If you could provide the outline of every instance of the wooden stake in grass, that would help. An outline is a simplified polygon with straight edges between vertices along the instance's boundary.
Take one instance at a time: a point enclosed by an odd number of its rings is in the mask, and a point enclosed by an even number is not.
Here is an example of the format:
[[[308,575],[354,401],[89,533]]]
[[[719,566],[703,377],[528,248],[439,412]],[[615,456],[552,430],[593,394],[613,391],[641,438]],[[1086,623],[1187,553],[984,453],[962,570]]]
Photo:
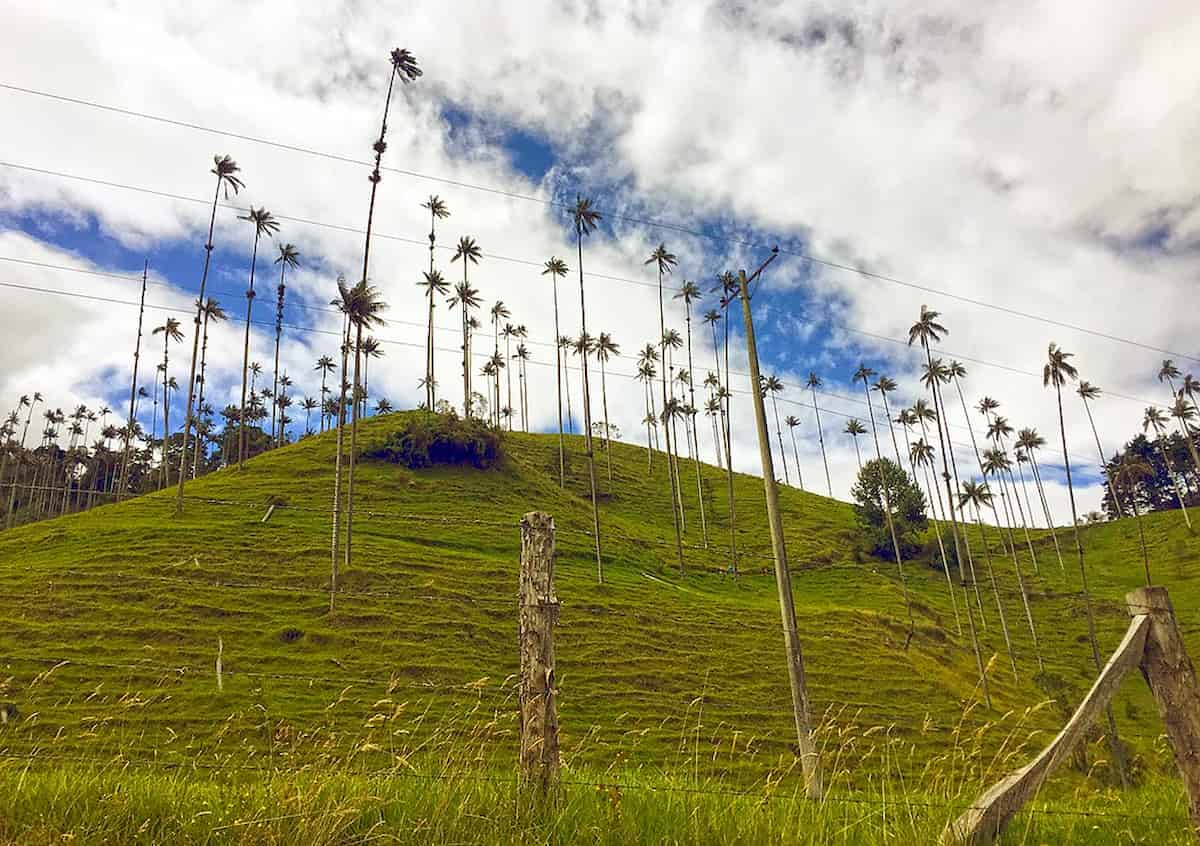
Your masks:
[[[555,665],[553,630],[559,616],[559,605],[554,586],[555,531],[553,519],[548,513],[535,511],[526,514],[520,524],[522,543],[519,581],[520,719],[520,774],[524,783],[535,786],[544,796],[557,782],[559,762],[558,726],[554,669]]]
[[[752,389],[756,424],[771,537],[782,624],[788,663],[794,718],[801,761],[808,796],[816,800],[823,794],[819,755],[813,741],[801,645],[799,640],[776,484],[762,393]],[[751,385],[757,387],[760,383],[760,372],[750,305],[749,282],[743,269],[738,275],[750,370]],[[777,255],[777,250],[750,278],[757,277]]]

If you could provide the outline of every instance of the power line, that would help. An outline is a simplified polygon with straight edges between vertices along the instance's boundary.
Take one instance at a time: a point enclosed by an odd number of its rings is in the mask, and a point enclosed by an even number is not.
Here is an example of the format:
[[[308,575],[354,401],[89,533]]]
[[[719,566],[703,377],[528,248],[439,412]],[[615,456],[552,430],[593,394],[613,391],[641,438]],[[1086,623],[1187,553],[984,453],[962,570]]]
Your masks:
[[[808,252],[780,247],[779,252],[814,264],[911,289],[940,296],[1024,319],[1043,323],[1158,353],[1199,362],[1199,357],[1022,310],[963,295],[830,259],[825,259]],[[357,166],[374,167],[373,162],[264,138],[96,102],[0,82],[2,89],[216,135],[232,138]],[[608,211],[604,213],[610,218],[637,225],[662,229],[704,239],[752,249],[771,249],[778,245],[746,240],[693,228],[680,224]],[[571,208],[568,203],[389,166],[381,166],[380,170],[556,208]]]

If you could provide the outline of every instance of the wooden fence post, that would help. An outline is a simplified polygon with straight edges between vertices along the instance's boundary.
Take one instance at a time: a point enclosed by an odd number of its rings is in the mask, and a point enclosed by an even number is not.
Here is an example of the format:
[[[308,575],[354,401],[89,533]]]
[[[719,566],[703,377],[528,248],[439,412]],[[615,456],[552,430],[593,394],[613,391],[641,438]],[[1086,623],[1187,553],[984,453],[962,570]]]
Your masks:
[[[1186,652],[1167,591],[1164,587],[1143,587],[1128,593],[1126,600],[1131,614],[1147,614],[1151,621],[1140,668],[1154,695],[1188,797],[1191,822],[1194,834],[1200,841],[1200,689],[1193,664]]]
[[[543,794],[547,794],[557,781],[559,762],[558,728],[553,630],[559,616],[559,605],[554,586],[555,531],[553,519],[548,513],[534,511],[526,514],[520,523],[522,543],[519,581],[520,717],[520,776],[523,783],[536,785]]]

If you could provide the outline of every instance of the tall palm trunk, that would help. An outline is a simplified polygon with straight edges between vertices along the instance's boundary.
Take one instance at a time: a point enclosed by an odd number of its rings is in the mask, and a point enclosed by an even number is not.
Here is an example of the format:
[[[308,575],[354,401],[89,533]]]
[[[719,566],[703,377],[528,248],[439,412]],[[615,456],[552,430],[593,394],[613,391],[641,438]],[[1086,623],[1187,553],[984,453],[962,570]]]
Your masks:
[[[602,407],[604,422],[606,459],[608,480],[611,488],[613,477],[612,472],[611,449],[611,434],[607,402],[606,379],[606,363],[607,353],[603,356],[598,356],[601,371],[602,393]]]
[[[1065,565],[1063,560],[1055,526],[1048,504],[1040,471],[1040,466],[1032,452],[1029,453],[1031,468],[1035,480],[1035,484],[1051,536],[1061,570],[1065,573]]]
[[[904,600],[909,623],[909,629],[905,644],[906,649],[915,631],[915,621],[900,549],[895,529],[889,491],[883,464],[882,455],[868,381],[865,377],[863,383],[864,392],[867,400],[869,415],[879,470],[879,480],[887,524],[897,562]],[[902,465],[898,465],[898,469],[902,470]]]
[[[942,501],[940,490],[936,483],[932,482],[928,466],[922,462],[926,490],[933,510],[934,494],[936,494],[937,510],[935,514],[934,526],[936,538],[953,610],[958,635],[962,636],[962,626],[950,571],[951,569],[944,545],[941,524],[945,522],[945,511]],[[914,480],[916,479],[915,464],[910,453],[909,461]],[[923,436],[928,437],[922,421],[922,428]]]
[[[200,381],[200,387],[197,402],[197,416],[203,413],[205,392],[206,366],[206,361],[208,334],[209,313],[206,309],[203,321],[203,331],[201,348]],[[203,440],[198,428],[195,444],[192,466],[192,478],[197,478],[199,469],[199,462]]]
[[[1019,676],[1015,654],[1012,645],[1003,605],[992,565],[990,554],[980,509],[976,504],[976,521],[980,537],[980,545],[984,552],[985,565],[990,584],[992,588],[997,607],[998,615],[1003,637],[1013,673],[1014,681],[1019,681]]]
[[[218,199],[222,183],[222,176],[218,173],[211,209],[209,230],[205,246],[205,257],[198,295],[198,306],[194,321],[193,347],[188,382],[188,389],[182,437],[178,484],[176,495],[175,510],[176,515],[182,514],[184,490],[186,479],[186,465],[188,458],[188,439],[193,422],[193,404],[196,372],[200,338],[201,314],[205,298],[207,278],[210,268],[213,249],[213,236]],[[165,464],[166,454],[166,437],[164,436],[163,458]],[[169,471],[165,477],[169,481]]]
[[[702,531],[703,544],[707,549],[708,541],[701,470],[700,453],[695,415],[694,364],[692,342],[690,306],[690,298],[685,297],[686,337],[688,360],[688,374],[689,404],[691,419],[692,444],[690,448],[693,452],[697,489]]]
[[[1077,559],[1081,581],[1081,589],[1084,599],[1089,641],[1095,668],[1098,674],[1103,669],[1096,631],[1095,620],[1083,551],[1065,432],[1065,419],[1063,409],[1061,386],[1059,380],[1055,379],[1056,396],[1065,471],[1067,481]],[[1129,788],[1129,782],[1124,753],[1121,747],[1111,703],[1105,708],[1109,744],[1118,773],[1124,787]]]
[[[130,445],[136,417],[135,405],[136,399],[136,392],[142,334],[148,271],[148,259],[144,264],[144,268],[139,306],[138,326],[133,363],[133,372],[131,380],[129,418],[124,434],[123,452],[121,462],[120,481],[116,486],[116,502],[120,502],[128,483],[128,466],[130,458]]]
[[[352,562],[352,539],[357,438],[358,412],[358,403],[352,400],[350,451],[347,459],[346,522],[344,553],[344,568],[348,570]],[[355,323],[354,358],[353,383],[351,389],[351,397],[357,396],[360,376],[362,333],[362,323]]]
[[[819,440],[827,482],[828,490],[831,499],[833,495],[831,479],[823,435],[823,430],[820,418],[819,407],[814,384],[811,388],[811,392],[813,397],[813,404],[818,431]]]
[[[555,336],[554,341],[556,356],[556,395],[558,426],[558,443],[560,478],[560,488],[565,488],[565,443],[563,419],[563,400],[562,393],[563,379],[562,348],[558,341],[561,337],[559,321],[559,314],[557,292],[557,274],[551,274],[553,293],[553,301]]]
[[[164,332],[163,398],[164,430],[162,445],[161,478],[160,487],[164,488],[170,485],[169,472],[168,449],[170,431],[169,424],[169,415],[170,403],[168,373],[168,352],[169,336]],[[183,461],[187,461],[185,456],[181,463],[180,471],[183,472]],[[197,337],[199,333],[199,321],[196,325]]]
[[[790,479],[782,435],[779,414],[777,404],[777,399],[773,391],[772,396],[773,413],[775,418],[776,426],[777,440],[785,473],[785,484],[790,485]]]
[[[800,465],[798,455],[798,450],[794,432],[794,428],[789,427],[789,433],[793,450],[793,457],[798,473],[798,480],[799,486],[802,491],[804,490],[802,479],[799,470]]]
[[[897,466],[902,468],[903,465],[894,426],[894,422],[891,415],[886,391],[881,390],[880,394],[885,413],[894,447],[897,459]]]
[[[276,440],[276,446],[282,446],[283,414],[283,408],[279,404],[279,360],[285,290],[283,282],[283,276],[286,262],[281,262],[281,268],[280,282],[277,289],[277,311],[275,329],[274,358],[272,392],[272,438]],[[276,408],[279,409],[279,434],[276,438]]]
[[[325,431],[325,422],[326,416],[324,403],[327,392],[326,385],[326,381],[327,371],[322,367],[321,388],[320,396],[322,404],[319,415],[319,425],[321,434]]]
[[[1107,468],[1107,464],[1090,407],[1086,397],[1081,395],[1082,401],[1092,430],[1097,449],[1101,470],[1104,474],[1108,488],[1119,517],[1125,516],[1110,474]]]
[[[240,471],[244,466],[246,447],[246,437],[245,433],[246,413],[247,383],[249,375],[249,353],[251,329],[252,304],[256,296],[254,289],[254,283],[256,268],[257,247],[260,237],[257,227],[252,249],[252,258],[249,282],[249,287],[246,294],[247,302],[244,335],[244,353],[242,373],[241,394],[239,409],[238,442],[238,465]],[[324,372],[322,377],[324,385]]]
[[[729,336],[729,316],[727,312],[723,321],[724,339],[725,377],[722,405],[722,419],[725,447],[728,502],[729,508],[731,569],[734,575],[738,575],[738,567],[736,537],[736,509],[734,489],[734,472],[732,456],[732,426],[730,405],[732,394],[730,387]]]
[[[350,343],[350,324],[347,316],[344,325],[341,350],[340,384],[337,417],[335,473],[333,499],[331,558],[330,613],[334,608],[334,598],[337,590],[338,570],[339,535],[341,519],[341,488],[346,397],[347,360]]]
[[[968,621],[968,628],[979,675],[981,687],[986,703],[991,706],[990,693],[972,611],[964,561],[959,540],[958,516],[955,509],[947,449],[947,441],[943,427],[942,415],[938,414],[937,422],[940,449],[943,466],[943,478],[946,490],[948,510],[950,514],[953,544],[959,569],[960,581],[965,599],[965,609]],[[929,370],[933,369],[931,351],[927,339],[922,339],[922,345],[925,349]],[[936,383],[932,383],[930,389],[936,404],[938,393]]]
[[[598,583],[603,584],[604,580],[596,478],[594,456],[594,447],[591,427],[590,394],[588,375],[588,353],[586,342],[588,336],[586,326],[586,308],[582,253],[582,232],[577,229],[581,319],[581,338],[584,342],[581,355],[582,365],[584,432],[585,451],[587,459],[592,507],[593,525]]]
[[[857,439],[857,436],[853,436],[853,444],[854,444],[859,471],[861,474],[863,467],[861,458],[861,454]]]
[[[428,411],[434,412],[436,401],[434,366],[434,288],[431,284],[429,291],[428,318],[426,352],[426,401]],[[431,224],[429,254],[429,273],[432,278],[435,268],[436,223],[437,216],[436,209],[431,200],[430,206]]]
[[[1011,507],[1008,503],[1008,496],[1006,492],[1006,485],[1003,475],[1003,471],[997,471],[996,475],[999,483],[1004,514],[1005,524],[1008,534],[1008,549],[1011,550],[1013,564],[1023,608],[1031,634],[1032,643],[1039,670],[1045,670],[1036,628],[1028,596],[1028,592],[1019,563],[1014,532],[1015,521]],[[1036,559],[1034,559],[1036,573]]]
[[[669,491],[679,567],[682,574],[684,567],[680,516],[676,509],[677,486],[673,458],[671,431],[671,420],[663,419],[663,426],[667,457]],[[660,353],[662,366],[661,379],[661,393],[664,412],[668,409],[667,374],[668,366],[663,297],[663,271],[661,263],[658,268],[658,300],[660,316]]]
[[[510,336],[506,336],[506,388],[507,400],[506,404],[510,411],[508,418],[508,427],[510,432],[513,429],[512,416],[513,407],[512,402],[512,390],[511,369],[512,371],[511,343]]]
[[[566,396],[567,406],[567,431],[574,433],[573,413],[571,403],[571,395],[569,381],[569,365],[563,366],[563,376],[564,388]]]
[[[1167,469],[1168,476],[1171,478],[1172,484],[1186,524],[1189,529],[1191,528],[1191,522],[1185,502],[1183,493],[1179,483],[1171,461],[1163,445],[1163,438],[1160,433],[1156,440],[1157,445],[1161,456]]]

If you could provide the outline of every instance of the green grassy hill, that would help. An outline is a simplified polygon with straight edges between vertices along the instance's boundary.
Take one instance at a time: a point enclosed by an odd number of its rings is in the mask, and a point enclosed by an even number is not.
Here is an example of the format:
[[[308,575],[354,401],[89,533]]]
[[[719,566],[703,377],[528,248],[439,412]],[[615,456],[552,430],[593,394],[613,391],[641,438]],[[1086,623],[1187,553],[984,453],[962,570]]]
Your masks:
[[[760,479],[738,475],[735,488],[742,573],[730,575],[725,474],[704,466],[709,545],[703,548],[693,468],[685,467],[686,573],[677,570],[663,455],[648,476],[646,450],[614,443],[611,482],[600,458],[606,584],[596,585],[582,438],[570,438],[568,484],[559,489],[555,436],[505,435],[505,459],[492,470],[438,468],[418,471],[364,459],[358,466],[354,565],[342,574],[333,612],[328,595],[333,436],[313,437],[190,484],[185,515],[173,517],[173,490],[0,534],[0,569],[5,575],[0,696],[12,718],[0,727],[0,751],[7,761],[127,761],[200,770],[315,765],[362,773],[376,767],[433,765],[453,752],[505,772],[515,759],[516,587],[520,515],[535,508],[553,514],[558,530],[557,589],[563,604],[557,642],[563,748],[568,772],[677,773],[739,785],[760,784],[771,774],[794,781],[789,700]],[[983,594],[994,708],[975,704],[976,671],[967,640],[956,632],[944,576],[920,561],[906,565],[916,614],[916,632],[906,650],[907,618],[895,567],[858,553],[852,511],[844,504],[788,488],[781,497],[814,715],[835,785],[845,790],[945,776],[973,790],[1046,740],[1094,677],[1073,559],[1061,571],[1048,535],[1036,535],[1041,576],[1028,572],[1046,669],[1039,677],[1011,566],[991,534],[1009,624],[1019,651],[1020,680],[1014,680],[1003,650],[994,600]],[[1112,650],[1128,622],[1122,596],[1143,578],[1136,525],[1129,520],[1088,528],[1084,536],[1104,651]],[[1169,587],[1194,654],[1200,656],[1198,542],[1175,513],[1145,519],[1155,579]],[[1117,702],[1116,717],[1144,778],[1173,772],[1152,701],[1140,680],[1130,679]],[[1094,741],[1088,750],[1094,776],[1063,774],[1054,790],[1099,790],[1107,778],[1105,745]],[[365,450],[381,444],[405,415],[371,418],[359,431]],[[223,690],[215,677],[218,643],[222,644]],[[269,501],[284,503],[263,523]]]

